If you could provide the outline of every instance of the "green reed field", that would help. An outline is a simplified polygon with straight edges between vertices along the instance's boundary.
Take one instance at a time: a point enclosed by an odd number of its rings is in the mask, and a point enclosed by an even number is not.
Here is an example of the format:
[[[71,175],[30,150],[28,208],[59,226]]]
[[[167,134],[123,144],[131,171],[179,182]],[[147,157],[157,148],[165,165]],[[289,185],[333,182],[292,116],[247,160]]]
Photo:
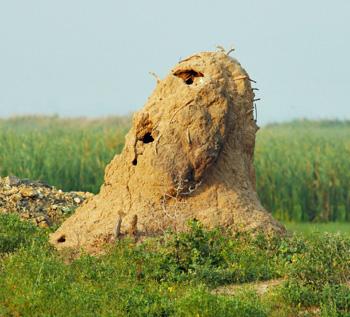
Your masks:
[[[350,121],[297,121],[289,123],[265,126],[258,132],[255,163],[256,167],[258,192],[264,206],[273,213],[276,218],[286,221],[350,221]],[[64,119],[57,117],[18,117],[0,120],[0,176],[15,175],[23,178],[40,179],[65,190],[77,190],[97,192],[103,180],[104,169],[115,153],[120,153],[123,147],[124,137],[129,128],[131,117],[119,117],[92,120],[84,119]]]

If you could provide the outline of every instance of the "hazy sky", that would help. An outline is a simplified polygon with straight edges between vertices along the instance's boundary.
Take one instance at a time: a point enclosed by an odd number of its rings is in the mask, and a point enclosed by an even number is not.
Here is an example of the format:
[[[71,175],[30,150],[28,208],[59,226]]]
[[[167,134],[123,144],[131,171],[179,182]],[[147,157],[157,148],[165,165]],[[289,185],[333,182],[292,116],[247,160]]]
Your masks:
[[[182,58],[197,51],[214,50],[216,45],[233,46],[237,49],[233,54],[256,81],[259,89],[258,118],[260,124],[300,117],[317,118],[350,118],[350,0],[321,1],[248,0],[244,1],[203,0],[199,1],[183,0],[170,1],[160,0],[129,1],[109,0],[0,0],[0,116],[31,113],[42,114],[58,114],[64,116],[94,116],[126,114],[142,107],[155,86],[155,80],[148,72],[152,71],[163,77]]]

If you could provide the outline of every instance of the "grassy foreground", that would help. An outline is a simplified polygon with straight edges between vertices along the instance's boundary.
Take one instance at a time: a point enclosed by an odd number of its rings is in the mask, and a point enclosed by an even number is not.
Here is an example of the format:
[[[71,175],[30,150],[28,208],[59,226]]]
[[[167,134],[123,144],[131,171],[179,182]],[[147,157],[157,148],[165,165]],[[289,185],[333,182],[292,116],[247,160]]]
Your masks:
[[[204,230],[198,222],[192,222],[188,233],[169,233],[163,237],[150,239],[140,245],[131,240],[123,240],[110,245],[105,255],[98,257],[86,255],[73,261],[69,252],[61,255],[51,248],[47,241],[48,232],[21,221],[14,215],[0,215],[0,316],[209,316],[279,316],[350,316],[350,237],[337,234],[321,233],[306,237],[296,235],[287,238],[268,241],[262,237],[251,238],[244,236],[231,237],[218,229],[210,231]],[[248,283],[264,280],[279,279],[279,285],[259,295]],[[237,284],[246,283],[232,294],[216,294],[217,287],[233,283]]]
[[[257,186],[259,195],[263,204],[276,218],[286,221],[350,221],[350,121],[297,121],[290,123],[262,127],[257,136],[256,156]],[[124,137],[129,128],[131,118],[111,118],[91,120],[83,119],[63,119],[56,117],[19,117],[0,121],[0,176],[6,176],[12,174],[22,178],[40,179],[65,190],[78,190],[98,192],[103,180],[104,168],[114,155],[123,149]]]

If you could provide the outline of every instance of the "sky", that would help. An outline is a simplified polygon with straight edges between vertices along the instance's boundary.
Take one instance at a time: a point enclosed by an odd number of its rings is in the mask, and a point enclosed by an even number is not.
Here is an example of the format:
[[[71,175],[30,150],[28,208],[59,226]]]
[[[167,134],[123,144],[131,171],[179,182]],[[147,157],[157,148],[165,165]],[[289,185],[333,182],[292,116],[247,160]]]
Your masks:
[[[0,117],[29,114],[57,114],[61,116],[85,116],[89,117],[128,114],[141,108],[155,87],[156,81],[148,72],[154,72],[162,79],[180,59],[200,51],[215,50],[217,45],[236,48],[231,56],[237,58],[253,79],[257,81],[258,95],[258,123],[263,124],[300,118],[321,119],[350,119],[350,0],[323,1],[240,0],[178,0],[174,1],[156,0],[121,1],[117,0],[0,0]]]

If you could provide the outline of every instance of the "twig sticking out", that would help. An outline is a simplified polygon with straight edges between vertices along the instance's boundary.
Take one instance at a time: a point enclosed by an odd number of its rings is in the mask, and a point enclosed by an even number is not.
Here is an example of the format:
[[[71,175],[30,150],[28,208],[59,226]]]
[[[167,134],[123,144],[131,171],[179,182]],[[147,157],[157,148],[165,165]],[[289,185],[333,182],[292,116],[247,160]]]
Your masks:
[[[158,138],[156,140],[155,144],[155,148],[154,151],[155,149],[155,154],[158,155],[158,144],[161,137],[161,134],[159,134]]]
[[[194,101],[192,98],[191,100],[187,102],[187,103],[176,110],[172,117],[170,121],[171,124],[173,120],[177,113],[184,108],[190,104]]]
[[[136,237],[137,233],[137,225],[138,219],[137,215],[134,215],[131,221],[130,225],[129,232],[128,232],[130,236]]]
[[[161,81],[159,77],[156,73],[150,71],[149,74],[153,76],[156,80],[157,84],[158,83]]]
[[[187,131],[187,140],[188,144],[191,144],[192,143],[190,133],[188,128]]]
[[[220,51],[224,53],[226,53],[226,51],[224,47],[220,45],[217,45],[216,48]]]
[[[119,214],[115,228],[115,238],[118,239],[120,238],[121,232],[121,228],[122,218]]]
[[[226,52],[227,55],[231,55],[229,54],[232,53],[232,52],[236,50],[234,49],[236,48],[232,47]]]
[[[226,53],[224,54],[228,55],[234,51],[235,51],[235,48],[233,46],[229,49],[227,50],[222,46],[221,45],[217,45],[216,48],[221,52]]]
[[[257,108],[256,103],[254,103],[255,113],[255,122],[257,122],[258,117],[257,112]]]
[[[234,81],[242,79],[247,79],[252,82],[255,83],[256,83],[256,81],[245,75],[243,75],[233,78]],[[252,90],[258,90],[258,88],[252,88]]]
[[[249,77],[245,75],[240,75],[242,76],[234,77],[233,79],[234,81],[243,79],[247,79]]]

